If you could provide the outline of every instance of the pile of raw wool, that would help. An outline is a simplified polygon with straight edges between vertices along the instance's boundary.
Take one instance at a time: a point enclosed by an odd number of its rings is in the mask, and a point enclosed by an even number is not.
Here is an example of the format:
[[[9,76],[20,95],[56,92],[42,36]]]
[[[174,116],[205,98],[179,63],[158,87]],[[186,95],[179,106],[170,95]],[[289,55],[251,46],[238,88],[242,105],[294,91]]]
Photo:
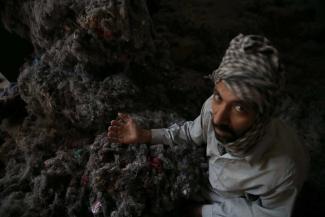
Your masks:
[[[167,126],[176,121],[182,121],[183,117],[171,109],[173,102],[169,99],[172,92],[181,95],[181,86],[167,83],[178,76],[173,69],[166,40],[154,29],[146,1],[110,0],[91,1],[87,0],[43,1],[25,0],[27,1],[1,1],[2,19],[7,28],[30,40],[35,50],[31,58],[23,65],[17,82],[18,88],[12,97],[26,103],[26,116],[20,119],[9,114],[1,120],[0,216],[71,216],[164,216],[168,214],[175,215],[176,205],[196,192],[205,173],[204,147],[199,147],[192,144],[183,144],[170,147],[160,144],[150,146],[146,144],[122,145],[108,142],[105,133],[108,124],[116,115],[118,111],[129,112],[143,127],[150,128]],[[3,109],[9,105],[2,100],[1,105]]]

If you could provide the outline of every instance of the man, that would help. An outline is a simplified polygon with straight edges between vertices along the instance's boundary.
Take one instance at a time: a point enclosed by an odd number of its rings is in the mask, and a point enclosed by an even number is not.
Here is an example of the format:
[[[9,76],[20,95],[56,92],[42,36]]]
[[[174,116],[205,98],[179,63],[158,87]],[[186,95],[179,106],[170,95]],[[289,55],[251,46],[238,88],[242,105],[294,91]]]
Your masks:
[[[164,129],[145,130],[138,127],[130,116],[119,113],[119,119],[112,121],[108,131],[108,137],[112,142],[125,143],[162,143],[171,145],[189,141],[194,144],[207,144],[206,153],[209,159],[209,177],[210,185],[205,197],[211,202],[192,210],[192,216],[212,217],[216,216],[251,217],[249,216],[264,217],[268,216],[277,217],[291,216],[292,209],[297,195],[307,174],[307,157],[295,132],[280,120],[276,118],[276,111],[280,101],[283,88],[283,71],[278,58],[278,52],[267,39],[261,36],[240,34],[232,40],[219,67],[212,74],[215,85],[213,95],[208,98],[202,107],[201,114],[193,121],[185,122],[183,125]]]

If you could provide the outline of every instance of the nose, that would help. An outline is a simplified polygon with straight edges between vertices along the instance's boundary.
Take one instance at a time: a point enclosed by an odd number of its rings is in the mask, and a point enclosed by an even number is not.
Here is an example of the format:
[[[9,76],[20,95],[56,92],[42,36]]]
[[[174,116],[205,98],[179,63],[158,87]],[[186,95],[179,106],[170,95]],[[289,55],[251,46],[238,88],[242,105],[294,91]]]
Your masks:
[[[213,124],[218,125],[228,125],[230,117],[229,116],[229,112],[228,112],[226,107],[221,105],[219,105],[214,108],[212,112],[213,118],[212,117],[213,123]]]

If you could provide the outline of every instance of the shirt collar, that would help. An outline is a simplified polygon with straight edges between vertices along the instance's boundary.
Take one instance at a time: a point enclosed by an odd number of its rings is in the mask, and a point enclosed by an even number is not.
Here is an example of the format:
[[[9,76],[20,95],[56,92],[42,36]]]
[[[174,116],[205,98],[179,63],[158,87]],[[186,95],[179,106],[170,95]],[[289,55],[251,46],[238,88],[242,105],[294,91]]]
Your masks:
[[[254,147],[250,153],[244,157],[250,164],[254,164],[256,162],[260,161],[264,154],[271,148],[274,143],[274,141],[276,130],[274,124],[275,126],[275,121],[273,118],[267,125],[265,130],[266,130],[264,135],[258,144]]]

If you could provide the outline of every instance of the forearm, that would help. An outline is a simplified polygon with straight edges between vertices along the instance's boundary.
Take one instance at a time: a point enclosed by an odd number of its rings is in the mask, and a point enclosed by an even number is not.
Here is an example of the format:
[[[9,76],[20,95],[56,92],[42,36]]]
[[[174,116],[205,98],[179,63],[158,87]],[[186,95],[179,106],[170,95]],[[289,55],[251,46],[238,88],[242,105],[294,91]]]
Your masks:
[[[160,129],[151,129],[150,132],[151,136],[151,140],[150,143],[153,144],[162,144],[171,145],[174,143],[169,135],[168,130],[167,128],[162,128]]]
[[[199,116],[193,121],[188,121],[181,124],[174,124],[168,128],[156,129],[151,129],[151,143],[156,144],[176,145],[183,144],[195,144],[200,145],[205,142],[203,138],[202,126],[201,125],[201,116]]]

